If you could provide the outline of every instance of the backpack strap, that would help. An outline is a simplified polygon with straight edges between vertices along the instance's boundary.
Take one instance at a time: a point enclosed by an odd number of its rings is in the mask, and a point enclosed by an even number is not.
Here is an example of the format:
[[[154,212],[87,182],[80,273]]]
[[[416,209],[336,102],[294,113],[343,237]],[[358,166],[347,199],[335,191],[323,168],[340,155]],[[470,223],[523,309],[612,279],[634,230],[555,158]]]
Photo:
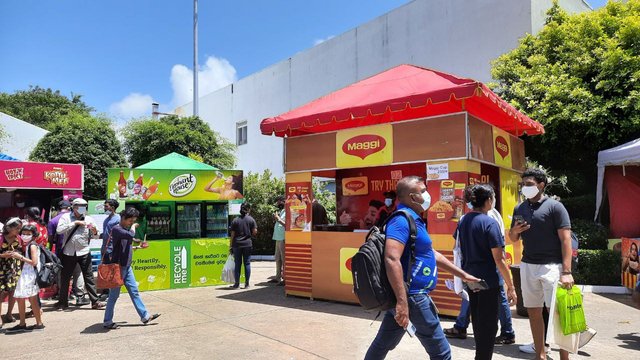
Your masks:
[[[382,226],[386,234],[386,226],[389,221],[396,216],[400,215],[404,217],[408,221],[409,227],[409,239],[410,257],[405,281],[408,287],[410,285],[412,278],[411,274],[413,266],[416,261],[415,251],[415,247],[417,236],[417,229],[415,221],[412,215],[408,211],[404,210],[397,210],[387,217],[387,218]]]

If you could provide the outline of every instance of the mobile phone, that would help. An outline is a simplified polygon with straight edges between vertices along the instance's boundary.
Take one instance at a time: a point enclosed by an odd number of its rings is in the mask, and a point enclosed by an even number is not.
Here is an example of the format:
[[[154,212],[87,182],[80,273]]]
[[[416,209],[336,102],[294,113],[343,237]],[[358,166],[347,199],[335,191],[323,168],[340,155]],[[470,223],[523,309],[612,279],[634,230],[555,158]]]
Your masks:
[[[513,218],[516,224],[524,223],[525,222],[523,216],[521,215],[514,215]]]
[[[406,329],[406,331],[410,337],[414,337],[416,332],[416,329],[414,325],[413,325],[410,320]]]
[[[466,283],[467,287],[472,291],[480,291],[489,289],[488,285],[485,280],[481,280],[478,282],[470,282]]]

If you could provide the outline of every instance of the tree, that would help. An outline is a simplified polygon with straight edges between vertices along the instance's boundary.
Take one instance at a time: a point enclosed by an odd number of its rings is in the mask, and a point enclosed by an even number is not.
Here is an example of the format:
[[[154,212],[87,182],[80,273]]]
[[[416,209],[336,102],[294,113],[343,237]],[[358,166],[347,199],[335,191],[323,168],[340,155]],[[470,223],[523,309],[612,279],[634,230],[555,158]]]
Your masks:
[[[88,198],[105,199],[106,190],[107,168],[124,167],[126,163],[122,148],[110,121],[104,118],[97,118],[76,113],[68,115],[62,116],[52,127],[50,132],[42,138],[30,155],[30,160],[45,162],[70,163],[79,163],[84,165],[84,174],[85,188],[84,192]]]
[[[57,90],[53,90],[49,88],[45,89],[38,86],[32,86],[27,90],[19,90],[12,94],[4,93],[0,93],[0,111],[32,124],[43,128],[47,130],[52,130],[53,126],[58,118],[62,116],[74,113],[89,115],[94,109],[86,105],[82,100],[81,95],[71,94],[71,97],[64,96]]]
[[[257,238],[254,244],[254,253],[261,254],[273,254],[275,249],[272,238],[273,234],[273,228],[275,223],[274,212],[277,210],[275,206],[277,196],[284,196],[285,190],[285,184],[283,179],[273,177],[269,170],[265,170],[262,174],[254,173],[245,174],[243,181],[243,189],[245,200],[252,205],[251,215],[256,221],[258,229],[258,233]]]
[[[201,158],[204,163],[223,169],[232,169],[235,165],[235,146],[210,128],[209,125],[196,116],[182,118],[174,115],[156,119],[148,119],[136,120],[128,123],[122,131],[124,139],[124,150],[133,167],[138,166],[170,153],[175,152],[195,158]]]
[[[570,187],[577,195],[592,191],[595,187],[597,152],[640,137],[640,0],[630,0],[626,3],[610,2],[603,8],[592,12],[576,15],[568,15],[555,3],[548,13],[547,23],[538,35],[525,35],[516,49],[498,58],[493,65],[492,76],[498,83],[494,85],[497,93],[532,118],[539,121],[545,126],[546,135],[524,138],[528,156],[559,173],[568,175]]]

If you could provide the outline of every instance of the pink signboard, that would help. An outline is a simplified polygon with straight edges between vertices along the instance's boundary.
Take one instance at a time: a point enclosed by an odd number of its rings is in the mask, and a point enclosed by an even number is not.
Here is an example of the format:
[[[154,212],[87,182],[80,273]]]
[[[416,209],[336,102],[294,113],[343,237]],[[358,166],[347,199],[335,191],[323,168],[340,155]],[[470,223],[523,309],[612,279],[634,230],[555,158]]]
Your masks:
[[[8,161],[0,160],[0,188],[29,189],[49,189],[72,190],[83,190],[84,186],[83,175],[83,165],[75,164],[61,164],[30,162]]]

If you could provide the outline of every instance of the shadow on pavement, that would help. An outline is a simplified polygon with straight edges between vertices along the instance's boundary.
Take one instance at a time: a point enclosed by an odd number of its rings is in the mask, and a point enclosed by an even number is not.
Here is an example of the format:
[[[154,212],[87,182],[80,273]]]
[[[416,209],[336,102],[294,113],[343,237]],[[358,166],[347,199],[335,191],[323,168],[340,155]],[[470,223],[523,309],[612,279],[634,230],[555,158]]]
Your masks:
[[[597,295],[608,299],[630,307],[634,309],[635,311],[636,307],[633,302],[630,293],[629,295],[613,294],[597,294]]]
[[[633,332],[635,333],[622,334],[618,334],[615,338],[625,343],[622,345],[618,346],[627,349],[636,350],[640,350],[640,333],[637,333]]]
[[[97,323],[85,328],[82,332],[81,330],[81,334],[94,334],[105,333],[113,330],[104,328],[102,323]]]
[[[284,295],[284,287],[265,282],[259,283],[248,289],[231,289],[227,286],[223,287],[217,287],[215,290],[225,294],[216,297],[222,299],[282,307],[330,314],[372,320],[376,317],[377,311],[367,312],[358,305],[342,303],[333,301],[317,300],[312,300],[305,298]],[[382,313],[378,319],[382,320]]]
[[[511,345],[498,345],[494,346],[493,353],[502,355],[509,358],[522,359],[531,359],[532,355],[523,353],[519,351],[519,346],[522,344],[513,344]],[[452,347],[467,349],[473,351],[475,348],[475,340],[471,337],[463,340],[462,339],[448,338],[447,339]]]

